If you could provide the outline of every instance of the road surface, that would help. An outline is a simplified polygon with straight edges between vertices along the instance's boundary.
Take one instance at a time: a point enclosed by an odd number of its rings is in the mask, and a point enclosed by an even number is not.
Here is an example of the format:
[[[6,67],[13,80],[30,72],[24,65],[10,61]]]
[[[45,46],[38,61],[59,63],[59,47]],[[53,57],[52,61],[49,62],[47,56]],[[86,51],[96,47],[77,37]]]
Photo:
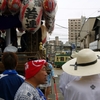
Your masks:
[[[63,71],[63,70],[58,68],[54,68],[55,77],[56,81],[55,79],[56,83],[57,91],[58,96],[58,100],[64,100],[64,99],[59,89],[59,78],[61,74]],[[49,96],[49,98],[52,98],[49,100],[56,100],[55,97],[56,97],[54,89],[54,84],[53,79],[51,83],[52,85],[52,92]]]

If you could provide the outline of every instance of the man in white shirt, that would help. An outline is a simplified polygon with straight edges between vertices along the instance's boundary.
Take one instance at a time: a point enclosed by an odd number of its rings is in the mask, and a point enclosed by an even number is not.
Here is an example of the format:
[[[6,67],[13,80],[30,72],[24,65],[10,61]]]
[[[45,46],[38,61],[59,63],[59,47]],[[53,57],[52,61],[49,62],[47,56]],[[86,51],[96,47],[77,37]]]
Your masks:
[[[78,80],[74,80],[71,82],[70,82],[67,84],[66,85],[64,93],[64,100],[100,100],[100,75],[99,77],[100,71],[100,57],[97,57],[97,54],[93,51],[90,49],[83,49],[78,52],[77,57],[65,63],[62,67],[63,70],[67,73],[74,76],[77,76],[82,77]]]

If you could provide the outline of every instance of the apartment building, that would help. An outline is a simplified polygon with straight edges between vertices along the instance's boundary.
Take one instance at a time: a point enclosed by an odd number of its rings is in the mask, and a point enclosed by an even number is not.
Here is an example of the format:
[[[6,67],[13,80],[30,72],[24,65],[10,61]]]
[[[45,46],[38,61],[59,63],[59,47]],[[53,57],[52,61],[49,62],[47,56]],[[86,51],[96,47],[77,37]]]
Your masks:
[[[84,23],[85,19],[86,18],[82,16],[79,20],[79,18],[75,19],[68,19],[68,38],[69,36],[68,40],[69,38],[69,43],[76,44],[78,47],[80,44],[80,32],[81,28]]]

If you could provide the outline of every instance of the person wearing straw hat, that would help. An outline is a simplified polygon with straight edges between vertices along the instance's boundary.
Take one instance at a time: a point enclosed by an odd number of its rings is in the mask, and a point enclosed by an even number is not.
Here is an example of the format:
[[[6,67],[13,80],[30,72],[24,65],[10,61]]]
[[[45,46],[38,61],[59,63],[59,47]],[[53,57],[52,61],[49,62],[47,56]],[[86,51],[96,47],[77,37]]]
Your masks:
[[[41,91],[38,87],[40,84],[45,84],[47,80],[46,76],[47,77],[46,67],[45,63],[46,65],[46,60],[40,59],[42,60],[34,60],[28,61],[25,65],[25,82],[21,85],[16,93],[14,100],[46,100],[46,99]]]
[[[80,76],[74,76],[69,74],[65,72],[64,72],[60,75],[59,84],[59,88],[63,96],[66,97],[66,95],[65,91],[67,87],[66,85],[74,80],[79,80],[80,78]],[[71,58],[75,58],[76,57],[78,53],[75,51],[73,51],[71,57]],[[98,56],[96,57],[99,57],[100,53],[99,51],[97,51],[94,53]],[[64,81],[63,82],[63,80],[64,80]]]
[[[76,57],[76,58],[73,59],[69,61],[62,65],[62,69],[67,73],[74,76],[77,76],[82,77],[78,80],[74,80],[68,84],[66,86],[66,91],[65,89],[66,97],[65,95],[64,100],[100,100],[100,75],[99,77],[100,71],[100,62],[99,58],[100,58],[95,52],[90,49],[83,49],[79,51]]]

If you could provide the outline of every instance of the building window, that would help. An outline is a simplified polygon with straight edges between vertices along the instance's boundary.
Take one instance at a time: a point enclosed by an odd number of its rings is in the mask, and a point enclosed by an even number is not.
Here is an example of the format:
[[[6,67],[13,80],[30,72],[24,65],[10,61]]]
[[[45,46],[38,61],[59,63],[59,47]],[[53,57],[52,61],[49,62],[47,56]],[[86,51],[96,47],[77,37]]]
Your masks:
[[[74,28],[77,29],[77,27]]]

